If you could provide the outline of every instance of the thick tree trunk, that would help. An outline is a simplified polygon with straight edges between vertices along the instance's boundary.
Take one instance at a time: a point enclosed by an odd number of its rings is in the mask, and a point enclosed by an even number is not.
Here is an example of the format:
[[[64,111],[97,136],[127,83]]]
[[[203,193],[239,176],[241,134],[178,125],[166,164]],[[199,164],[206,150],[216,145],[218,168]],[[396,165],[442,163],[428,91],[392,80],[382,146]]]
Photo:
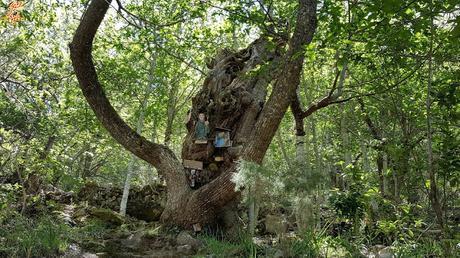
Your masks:
[[[111,105],[98,80],[91,54],[93,38],[110,4],[108,0],[93,0],[85,13],[70,45],[72,63],[81,88],[86,99],[102,124],[116,140],[135,155],[153,165],[167,182],[167,201],[165,209],[161,217],[163,221],[188,227],[195,224],[207,224],[223,213],[223,207],[238,196],[232,178],[236,170],[238,159],[261,163],[268,147],[296,91],[302,69],[304,57],[302,53],[306,44],[310,43],[316,28],[316,2],[312,0],[300,0],[296,25],[287,53],[282,53],[283,41],[272,42],[263,38],[256,40],[247,48],[235,53],[224,49],[208,66],[211,70],[202,88],[192,100],[191,120],[196,121],[198,113],[206,113],[209,123],[211,138],[215,136],[215,127],[222,127],[231,130],[232,149],[224,150],[224,161],[217,163],[214,159],[215,150],[211,141],[206,145],[198,145],[194,143],[194,128],[189,126],[189,131],[183,143],[182,158],[203,161],[205,171],[211,171],[212,181],[195,190],[191,189],[188,184],[185,169],[170,149],[165,146],[150,142],[136,132],[125,123]],[[266,101],[267,85],[276,78],[272,92]],[[253,69],[257,66],[265,67],[254,74]]]

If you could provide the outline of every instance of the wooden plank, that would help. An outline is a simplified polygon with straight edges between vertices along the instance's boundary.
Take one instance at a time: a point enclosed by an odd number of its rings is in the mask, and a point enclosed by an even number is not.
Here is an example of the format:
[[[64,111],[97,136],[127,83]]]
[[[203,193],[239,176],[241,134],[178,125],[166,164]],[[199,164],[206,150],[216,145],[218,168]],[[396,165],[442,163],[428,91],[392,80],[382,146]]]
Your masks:
[[[203,162],[199,161],[191,160],[183,160],[183,163],[184,167],[192,169],[196,169],[201,170],[203,169]]]
[[[209,142],[206,140],[195,140],[195,144],[206,144]]]

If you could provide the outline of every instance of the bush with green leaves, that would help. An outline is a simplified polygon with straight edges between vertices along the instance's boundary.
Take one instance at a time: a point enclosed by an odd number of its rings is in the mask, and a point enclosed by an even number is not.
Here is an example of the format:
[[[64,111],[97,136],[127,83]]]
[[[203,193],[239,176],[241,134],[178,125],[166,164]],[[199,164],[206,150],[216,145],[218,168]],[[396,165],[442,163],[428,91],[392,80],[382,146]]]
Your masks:
[[[51,217],[46,216],[35,219],[27,218],[17,213],[12,213],[8,218],[4,220],[0,226],[0,252],[0,256],[11,257],[43,257],[56,255],[66,250],[68,246],[70,228],[66,225],[57,221]]]
[[[332,192],[331,197],[330,195],[329,201],[331,205],[337,213],[337,214],[343,218],[349,219],[353,221],[360,218],[364,215],[364,211],[365,203],[361,192],[352,188],[348,191],[344,192],[336,191]]]

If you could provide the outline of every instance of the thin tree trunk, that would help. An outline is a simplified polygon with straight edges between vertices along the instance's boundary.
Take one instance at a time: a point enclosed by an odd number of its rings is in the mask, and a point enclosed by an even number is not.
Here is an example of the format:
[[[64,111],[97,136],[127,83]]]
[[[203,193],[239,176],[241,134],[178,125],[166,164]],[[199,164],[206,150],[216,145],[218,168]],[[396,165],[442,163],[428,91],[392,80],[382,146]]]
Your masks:
[[[259,209],[259,205],[258,203],[260,195],[260,187],[261,189],[260,181],[260,177],[259,179],[257,175],[255,178],[254,184],[249,188],[249,200],[248,221],[249,219],[248,225],[249,233],[252,237],[255,233],[255,230],[257,225]]]
[[[348,116],[345,104],[341,104],[340,107],[342,111],[340,126],[340,132],[342,143],[342,147],[344,162],[344,164],[342,168],[342,175],[341,179],[342,189],[347,189],[347,179],[345,175],[346,175],[347,166],[351,164],[352,161],[350,147],[348,129]]]
[[[387,176],[388,168],[388,157],[387,153],[383,153],[383,162],[382,171],[382,175],[383,183],[382,181],[383,187],[383,193],[382,191],[383,196],[386,196],[389,191],[389,185]]]
[[[315,170],[321,173],[322,175],[324,172],[323,165],[322,163],[320,150],[318,141],[317,130],[316,131],[317,125],[315,116],[312,116],[309,120],[309,126],[307,127],[311,128],[312,142],[313,149],[315,160]]]
[[[379,187],[380,193],[382,197],[385,196],[385,192],[384,177],[384,160],[382,151],[378,150],[377,155],[376,164],[377,162],[377,170],[379,181]]]
[[[308,166],[309,164],[307,161],[306,151],[307,139],[306,135],[296,135],[296,161],[299,165],[304,166]],[[305,169],[308,170],[310,169]]]
[[[128,169],[126,174],[125,183],[124,185],[122,197],[120,205],[120,209],[119,213],[123,216],[127,215],[126,214],[127,205],[129,194],[130,189],[131,181],[133,170],[135,159],[135,158],[131,153],[131,157],[129,162]]]
[[[369,160],[368,149],[368,147],[365,141],[361,141],[361,151],[363,154],[363,167],[364,171],[369,172],[370,172],[371,168]]]
[[[56,139],[56,136],[54,135],[50,136],[49,136],[46,144],[43,150],[40,154],[40,159],[42,160],[46,159],[54,144]]]
[[[288,155],[287,152],[283,139],[281,135],[281,134],[279,129],[276,133],[276,137],[278,142],[278,144],[281,150],[283,157],[284,158],[287,165],[288,169],[292,171],[293,167],[291,160]]]
[[[433,43],[434,31],[433,16],[431,16],[431,25],[430,46],[428,55],[429,61],[429,73],[427,89],[426,107],[427,119],[426,121],[427,125],[427,168],[430,181],[429,196],[430,196],[431,204],[435,212],[437,220],[440,226],[444,228],[443,213],[442,208],[439,200],[439,196],[437,188],[437,184],[436,173],[434,169],[433,162],[432,140],[431,117],[431,97],[433,74],[433,64],[432,60],[433,50]]]
[[[126,214],[127,205],[131,183],[131,180],[137,158],[133,153],[131,156],[129,163],[124,186],[123,191],[122,197],[120,205],[120,214],[124,217]],[[139,115],[136,127],[136,132],[140,135],[143,129],[144,125],[145,111],[148,103],[148,99],[150,95],[154,88],[153,81],[151,78],[148,84],[147,84],[143,98],[143,102],[141,104],[140,108]],[[151,69],[150,73],[153,74],[156,63],[155,56],[151,61]]]
[[[341,111],[340,129],[340,133],[342,142],[342,148],[344,161],[344,165],[342,168],[342,175],[336,175],[341,176],[338,181],[341,182],[342,189],[347,189],[347,183],[345,175],[345,170],[348,165],[351,164],[352,160],[351,156],[348,132],[348,116],[346,108],[347,108],[347,103],[341,103],[339,107]],[[348,64],[347,59],[340,73],[337,96],[341,96],[342,94],[346,75],[346,71]]]
[[[392,174],[393,178],[394,192],[394,199],[396,202],[400,202],[400,194],[399,196],[400,190],[400,186],[399,179],[398,170],[397,168],[393,168]]]
[[[305,130],[304,119],[305,118],[301,117],[302,110],[300,106],[301,102],[299,98],[299,87],[295,96],[296,100],[291,103],[291,110],[294,116],[294,125],[296,130],[295,135],[295,156],[296,162],[298,167],[305,167],[305,171],[310,171],[309,164],[306,151],[306,148],[308,145],[307,141],[308,137],[308,127],[306,132]]]
[[[18,157],[20,153],[19,146],[17,145],[13,147],[13,156],[15,160],[19,160],[17,168],[15,169],[20,183],[21,185],[22,201],[21,206],[21,214],[25,214],[24,213],[27,207],[27,202],[28,196],[27,194],[26,183],[24,179],[24,175],[23,172],[25,171],[25,167],[23,163],[20,159],[25,160],[28,150],[27,148],[23,154],[22,152],[21,157]],[[25,143],[21,144],[25,146]]]

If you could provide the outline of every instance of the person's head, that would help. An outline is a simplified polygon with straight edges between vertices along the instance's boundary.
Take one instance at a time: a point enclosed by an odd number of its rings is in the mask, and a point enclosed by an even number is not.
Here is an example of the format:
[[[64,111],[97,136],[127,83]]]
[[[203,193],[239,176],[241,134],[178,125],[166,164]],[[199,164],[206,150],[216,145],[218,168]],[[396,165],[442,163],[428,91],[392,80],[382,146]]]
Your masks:
[[[205,120],[205,114],[203,113],[199,113],[198,117],[199,121],[200,121],[204,122]]]

